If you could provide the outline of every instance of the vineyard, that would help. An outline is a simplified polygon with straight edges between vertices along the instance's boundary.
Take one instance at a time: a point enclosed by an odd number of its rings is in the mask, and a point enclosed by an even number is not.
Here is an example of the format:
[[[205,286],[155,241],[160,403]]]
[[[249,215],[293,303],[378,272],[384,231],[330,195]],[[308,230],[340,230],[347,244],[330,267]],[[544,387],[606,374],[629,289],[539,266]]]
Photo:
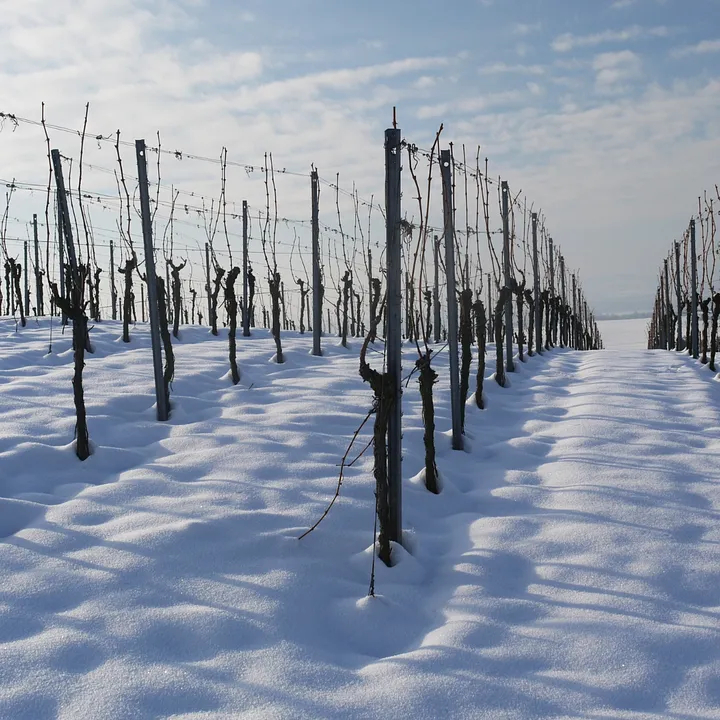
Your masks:
[[[716,384],[688,354],[607,350],[579,274],[551,234],[552,220],[475,148],[453,145],[442,132],[417,145],[394,125],[378,135],[376,178],[323,177],[322,168],[287,168],[269,152],[249,165],[223,147],[215,159],[116,134],[93,134],[87,114],[79,130],[54,125],[5,113],[1,141],[36,149],[38,177],[5,179],[1,235],[4,269],[0,325],[0,663],[4,678],[0,718],[270,717],[565,718],[714,717],[720,702],[717,597],[720,416]],[[695,294],[695,221],[665,271],[649,332],[649,348],[691,347],[714,364],[720,296],[713,294],[715,225],[711,200],[701,214],[702,280]],[[696,301],[703,312],[703,338],[698,339]]]

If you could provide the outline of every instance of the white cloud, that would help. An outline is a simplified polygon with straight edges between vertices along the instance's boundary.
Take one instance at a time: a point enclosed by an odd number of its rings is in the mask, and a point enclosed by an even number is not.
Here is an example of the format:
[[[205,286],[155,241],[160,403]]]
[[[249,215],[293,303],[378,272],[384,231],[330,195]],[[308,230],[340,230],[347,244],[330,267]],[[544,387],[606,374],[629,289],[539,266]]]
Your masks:
[[[518,23],[513,26],[513,33],[517,35],[524,36],[532,34],[540,31],[542,27],[542,23],[539,22],[535,23]]]
[[[713,40],[703,40],[694,45],[678,48],[672,51],[672,55],[675,57],[681,57],[693,55],[701,55],[720,52],[720,39]]]
[[[568,52],[579,47],[589,47],[614,42],[625,42],[631,40],[659,37],[667,37],[670,33],[670,29],[662,26],[648,28],[635,25],[621,30],[607,30],[602,32],[581,36],[566,33],[559,36],[552,41],[552,48],[557,52]]]
[[[596,74],[595,86],[598,92],[607,93],[612,93],[621,91],[627,82],[639,78],[642,74],[642,61],[634,52],[627,50],[598,54],[593,61],[593,68]]]
[[[543,67],[539,65],[507,64],[508,63],[499,62],[477,68],[480,75],[491,75],[507,73],[513,73],[533,75],[543,75],[545,71]]]

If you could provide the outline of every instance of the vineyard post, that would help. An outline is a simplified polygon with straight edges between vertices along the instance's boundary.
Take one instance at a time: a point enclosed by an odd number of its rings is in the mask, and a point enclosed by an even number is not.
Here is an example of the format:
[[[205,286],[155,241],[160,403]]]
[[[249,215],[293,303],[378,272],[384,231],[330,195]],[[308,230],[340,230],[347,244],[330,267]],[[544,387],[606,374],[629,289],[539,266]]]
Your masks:
[[[560,270],[561,292],[561,300],[562,314],[567,314],[565,308],[567,304],[566,297],[566,291],[565,268],[564,255],[559,255]],[[564,338],[563,335],[567,336],[568,329],[567,328],[567,319],[564,323],[565,328],[564,333],[561,327],[560,340],[560,346],[564,348],[567,341],[567,337]]]
[[[538,354],[542,354],[542,339],[541,314],[542,304],[540,300],[540,284],[539,263],[537,241],[537,227],[538,217],[537,213],[533,212],[531,217],[532,221],[532,251],[533,255],[534,293],[534,318],[535,346]]]
[[[439,271],[440,249],[440,240],[436,234],[434,237],[434,278],[433,301],[433,314],[434,336],[434,342],[439,343],[441,339],[441,311],[439,289]]]
[[[677,328],[676,351],[682,351],[682,325],[681,321],[682,315],[682,299],[681,290],[680,267],[680,246],[679,242],[675,242],[675,263],[676,285],[677,313]]]
[[[693,359],[698,359],[699,353],[698,333],[697,296],[697,264],[696,245],[695,220],[691,218],[690,225],[691,277],[691,350]]]
[[[207,317],[209,326],[212,326],[212,305],[210,277],[210,252],[209,243],[205,242],[205,258],[206,280],[207,306],[208,312]]]
[[[452,440],[452,449],[457,450],[463,450],[463,445],[461,414],[461,402],[465,400],[460,397],[458,345],[458,322],[455,278],[453,196],[451,154],[449,150],[441,150],[441,166],[443,195],[445,262],[447,293],[447,333],[451,396]]]
[[[487,280],[487,306],[488,310],[487,315],[487,337],[492,339],[493,335],[492,319],[494,315],[492,310],[491,297],[491,274],[487,272],[486,276]]]
[[[65,279],[65,259],[64,255],[65,251],[64,226],[62,211],[60,204],[60,192],[59,189],[57,193],[58,199],[58,249],[58,253],[60,276],[60,297],[66,298]],[[67,316],[64,310],[61,309],[62,323],[64,327],[67,323]]]
[[[505,287],[511,289],[511,260],[510,255],[511,251],[509,225],[509,191],[507,181],[502,181],[501,189],[502,191],[502,214],[504,281]],[[506,368],[506,372],[514,372],[513,351],[513,326],[512,293],[509,293],[505,305],[505,320]]]
[[[117,321],[117,294],[115,286],[115,271],[114,248],[113,240],[111,238],[110,243],[110,273],[111,295],[111,299],[112,319]]]
[[[313,289],[313,355],[322,356],[321,340],[322,332],[322,283],[320,261],[319,216],[319,180],[317,170],[313,169],[311,173],[311,200],[312,222],[312,267]]]
[[[28,269],[29,271],[28,260],[28,246],[27,241],[24,241],[24,310],[26,318],[29,314],[30,310],[30,301],[29,280]]]
[[[557,344],[556,324],[555,319],[556,321],[555,302],[555,278],[554,255],[555,256],[553,239],[548,237],[549,255],[550,277],[550,293],[549,291],[551,327],[550,328],[550,336],[549,341],[553,347]]]
[[[672,345],[671,334],[671,323],[670,316],[672,304],[670,297],[669,284],[669,278],[668,259],[665,257],[664,264],[665,297],[666,305],[666,316],[665,320],[666,326],[666,349],[670,350]]]
[[[386,200],[386,251],[387,273],[387,335],[386,339],[387,361],[387,372],[391,379],[394,396],[388,419],[388,483],[390,526],[389,533],[391,541],[402,543],[402,382],[401,376],[402,342],[401,312],[402,308],[401,209],[401,130],[394,128],[385,130]]]
[[[575,349],[579,349],[578,334],[577,303],[577,296],[576,277],[574,273],[572,275],[572,290],[573,294],[572,305],[572,347]]]
[[[36,289],[35,287],[36,299],[36,315],[44,315],[44,310],[42,302],[42,278],[40,274],[39,253],[39,247],[37,223],[37,215],[33,214],[34,251],[35,265]]]
[[[243,255],[243,336],[246,337],[250,336],[250,313],[248,305],[248,205],[246,200],[243,200],[242,209]]]
[[[372,253],[371,248],[368,248],[368,260],[367,264],[368,274],[368,329],[371,327],[374,320],[373,315],[373,295],[372,272]]]
[[[138,179],[145,255],[146,275],[151,332],[152,349],[157,407],[157,418],[161,421],[167,421],[169,411],[165,389],[163,375],[157,287],[152,232],[152,222],[149,199],[149,190],[147,172],[145,140],[136,140],[136,154],[138,170]]]

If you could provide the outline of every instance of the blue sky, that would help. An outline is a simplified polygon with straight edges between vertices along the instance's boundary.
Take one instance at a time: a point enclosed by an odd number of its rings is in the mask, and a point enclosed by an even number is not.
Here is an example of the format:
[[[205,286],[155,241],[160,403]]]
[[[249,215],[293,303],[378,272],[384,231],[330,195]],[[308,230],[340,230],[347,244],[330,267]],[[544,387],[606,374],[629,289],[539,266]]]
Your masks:
[[[702,191],[720,181],[720,6],[717,0],[519,1],[481,0],[348,3],[326,0],[255,2],[172,0],[26,0],[6,4],[0,17],[3,38],[0,89],[0,110],[38,119],[42,100],[53,124],[80,127],[85,102],[91,102],[90,130],[107,134],[121,127],[126,138],[162,136],[166,146],[215,157],[226,144],[231,158],[260,165],[265,150],[272,150],[279,166],[305,171],[313,161],[327,178],[339,170],[348,186],[355,182],[361,193],[382,195],[382,134],[395,104],[405,137],[428,148],[441,121],[444,140],[467,144],[470,154],[479,143],[493,170],[544,210],[551,232],[573,267],[580,268],[588,297],[601,312],[650,308],[657,269],[670,242],[681,235]],[[43,183],[46,160],[37,128],[0,132],[1,177]],[[167,174],[185,187],[210,192],[216,184],[216,168],[188,164]],[[304,213],[308,189],[289,185],[282,201],[295,212]],[[231,188],[236,200],[246,195],[244,188]]]

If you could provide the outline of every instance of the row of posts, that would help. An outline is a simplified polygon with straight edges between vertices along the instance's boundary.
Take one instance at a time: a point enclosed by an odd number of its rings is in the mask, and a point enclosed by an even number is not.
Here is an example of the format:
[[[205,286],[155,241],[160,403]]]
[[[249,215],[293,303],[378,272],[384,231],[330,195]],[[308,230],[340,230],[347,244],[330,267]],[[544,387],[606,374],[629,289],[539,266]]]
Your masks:
[[[681,321],[684,302],[682,296],[680,262],[680,242],[674,242],[675,285],[675,311],[670,291],[670,258],[664,258],[649,335],[649,347],[657,349],[675,349],[679,351],[686,349],[683,338]],[[694,359],[699,359],[699,328],[698,305],[696,232],[695,219],[691,219],[689,224],[690,284],[689,312],[690,326],[689,351]],[[672,318],[675,314],[676,332],[673,338],[672,325]]]

